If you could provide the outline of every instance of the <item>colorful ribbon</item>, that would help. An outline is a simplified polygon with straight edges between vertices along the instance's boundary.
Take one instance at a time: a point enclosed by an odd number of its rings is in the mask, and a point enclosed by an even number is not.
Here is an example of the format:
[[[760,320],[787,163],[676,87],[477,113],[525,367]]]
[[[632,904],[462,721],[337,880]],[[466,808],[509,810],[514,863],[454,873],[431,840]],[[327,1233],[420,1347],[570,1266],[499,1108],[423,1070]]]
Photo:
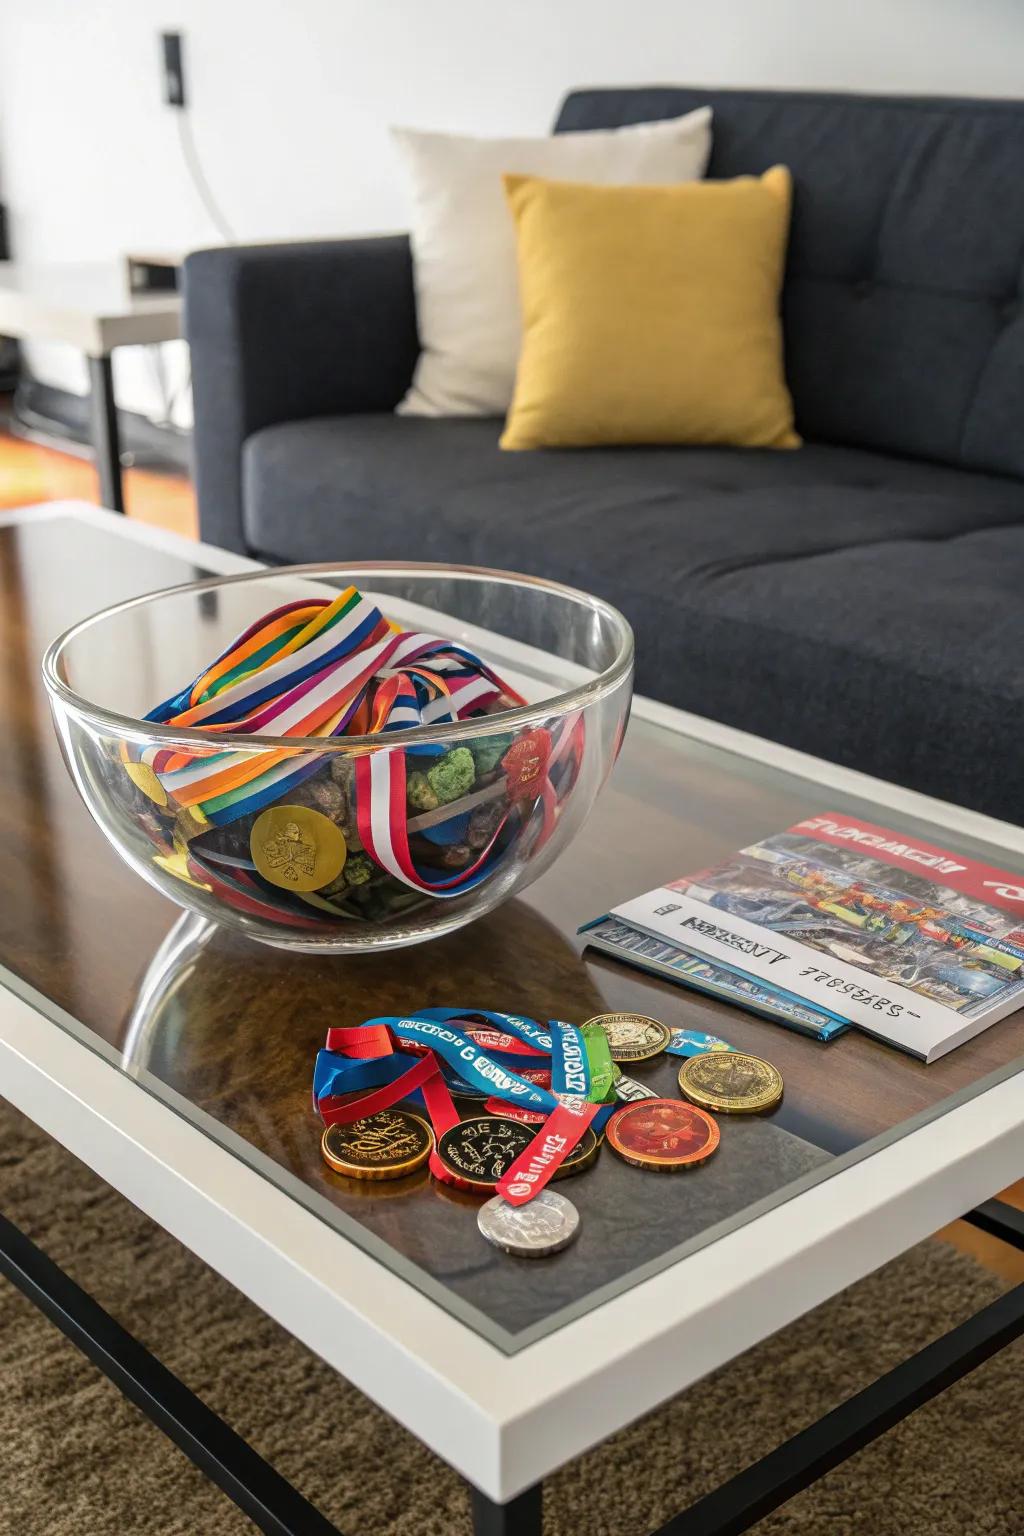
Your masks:
[[[530,829],[531,847],[540,848],[556,826],[559,809],[576,778],[583,748],[583,720],[579,714],[524,732],[501,759],[506,806],[470,861],[450,870],[430,866],[426,843],[454,844],[463,840],[469,815],[454,799],[450,816],[436,818],[420,833],[422,858],[410,846],[409,771],[425,769],[446,755],[441,745],[388,750],[382,744],[393,732],[491,716],[526,702],[492,668],[459,643],[426,633],[402,631],[352,586],[332,598],[314,597],[284,604],[250,625],[190,683],[149,712],[148,721],[210,733],[210,745],[182,749],[122,744],[125,765],[140,764],[151,774],[172,815],[184,811],[197,824],[220,828],[281,802],[329,761],[322,750],[296,750],[290,737],[381,736],[382,745],[353,755],[356,826],[362,846],[375,865],[415,892],[444,898],[461,895],[491,874],[516,837]],[[296,901],[263,879],[250,860],[201,841],[184,858],[188,877],[212,886],[235,907],[264,916],[268,908],[287,909],[294,924],[316,927],[326,916],[348,915],[313,892]],[[281,747],[218,747],[217,736],[226,733],[281,738]]]
[[[546,1027],[524,1016],[474,1010],[429,1008],[412,1015],[377,1017],[356,1028],[331,1028],[315,1063],[313,1092],[315,1105],[326,1124],[357,1119],[389,1107],[403,1098],[420,1096],[439,1136],[459,1119],[449,1096],[453,1075],[477,1089],[484,1088],[505,1110],[542,1120],[537,1134],[496,1187],[508,1202],[520,1205],[541,1191],[592,1123],[599,1130],[618,1105],[589,1100],[590,1074],[584,1036],[574,1025],[552,1020]],[[502,1060],[501,1056],[549,1058],[551,1088],[522,1074]],[[434,1154],[430,1169],[443,1180],[452,1178]],[[354,1100],[342,1097],[365,1087],[379,1091]],[[481,1036],[471,1033],[478,1018],[488,1026]],[[499,1044],[501,1048],[483,1049],[480,1038]],[[410,1053],[421,1056],[416,1066],[409,1066]]]
[[[432,635],[398,631],[353,587],[334,600],[276,609],[248,629],[189,686],[151,711],[146,719],[179,727],[287,738],[381,733],[473,717],[489,707],[510,708],[526,702],[466,648]],[[322,764],[321,753],[297,754],[291,749],[246,752],[235,749],[179,752],[158,746],[143,749],[135,758],[152,768],[169,799],[178,807],[197,807],[213,825],[227,824],[280,798]],[[429,656],[429,669],[417,664]]]

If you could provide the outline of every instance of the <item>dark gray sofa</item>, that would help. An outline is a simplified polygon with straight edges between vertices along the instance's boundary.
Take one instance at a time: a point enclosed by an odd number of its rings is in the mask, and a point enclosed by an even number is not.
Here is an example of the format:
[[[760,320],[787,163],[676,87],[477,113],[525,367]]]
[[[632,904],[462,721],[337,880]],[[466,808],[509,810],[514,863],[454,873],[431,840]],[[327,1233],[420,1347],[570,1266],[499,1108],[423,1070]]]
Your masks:
[[[386,557],[486,563],[543,574],[593,589],[622,607],[636,628],[639,689],[671,703],[1012,821],[1023,819],[1024,696],[1024,103],[658,88],[574,92],[562,106],[557,128],[581,129],[661,118],[710,102],[715,114],[711,176],[726,177],[787,163],[797,188],[784,299],[787,370],[805,447],[795,453],[710,449],[623,449],[501,454],[498,421],[408,419],[391,414],[409,382],[418,350],[408,239],[399,237],[199,252],[186,261],[186,310],[194,373],[197,478],[203,538],[276,561]]]

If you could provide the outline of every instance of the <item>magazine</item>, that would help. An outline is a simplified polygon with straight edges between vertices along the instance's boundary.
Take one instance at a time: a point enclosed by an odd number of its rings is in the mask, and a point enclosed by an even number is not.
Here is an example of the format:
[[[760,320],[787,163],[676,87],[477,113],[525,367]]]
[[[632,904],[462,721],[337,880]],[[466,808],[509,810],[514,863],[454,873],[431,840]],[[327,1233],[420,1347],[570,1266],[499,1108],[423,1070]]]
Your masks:
[[[608,917],[741,973],[819,1010],[832,1013],[928,1062],[940,1057],[1024,1004],[1024,876],[1010,874],[878,826],[836,813],[817,815],[741,851],[716,866],[679,879],[613,909]]]
[[[585,928],[589,945],[639,967],[727,1001],[736,1002],[754,1012],[822,1040],[830,1040],[851,1026],[847,1020],[814,1007],[801,999],[755,979],[736,967],[714,962],[690,950],[632,927],[616,918],[606,916]]]

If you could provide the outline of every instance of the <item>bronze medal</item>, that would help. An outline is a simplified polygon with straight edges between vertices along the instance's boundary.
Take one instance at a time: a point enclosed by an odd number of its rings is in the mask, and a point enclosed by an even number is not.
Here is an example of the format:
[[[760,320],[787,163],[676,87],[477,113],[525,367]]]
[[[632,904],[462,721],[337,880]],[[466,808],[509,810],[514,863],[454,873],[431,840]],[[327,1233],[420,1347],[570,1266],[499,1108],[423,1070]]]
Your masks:
[[[773,1065],[757,1057],[741,1052],[706,1052],[687,1059],[679,1070],[678,1079],[681,1092],[694,1104],[721,1113],[758,1113],[773,1108],[782,1098],[784,1080]]]
[[[416,1170],[427,1161],[433,1146],[433,1137],[429,1125],[418,1116],[404,1110],[387,1109],[365,1118],[346,1123],[334,1123],[325,1130],[321,1144],[324,1160],[336,1172],[358,1179],[384,1180],[397,1179]]]
[[[665,1050],[671,1039],[671,1029],[658,1021],[643,1015],[628,1013],[607,1013],[592,1018],[584,1028],[596,1025],[603,1029],[608,1040],[611,1057],[616,1062],[642,1061],[658,1055]]]
[[[277,805],[264,810],[252,825],[249,850],[258,873],[271,884],[288,891],[307,893],[319,890],[335,881],[346,863],[347,849],[345,838],[339,827],[327,817],[309,807],[297,805]]]
[[[720,1139],[718,1126],[710,1115],[692,1105],[678,1100],[650,1099],[626,1105],[611,1117],[606,1126],[607,1144],[627,1162],[643,1168],[672,1172],[695,1166],[703,1162],[715,1151]]]

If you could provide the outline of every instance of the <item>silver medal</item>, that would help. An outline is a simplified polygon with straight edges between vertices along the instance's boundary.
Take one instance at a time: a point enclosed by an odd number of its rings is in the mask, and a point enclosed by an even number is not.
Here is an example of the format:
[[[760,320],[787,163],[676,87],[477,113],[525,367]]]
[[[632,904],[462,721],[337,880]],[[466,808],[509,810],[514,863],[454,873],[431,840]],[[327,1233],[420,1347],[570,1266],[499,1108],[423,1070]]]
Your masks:
[[[579,1231],[580,1217],[575,1207],[567,1198],[548,1190],[543,1190],[529,1202],[520,1206],[511,1205],[500,1196],[495,1196],[483,1205],[478,1214],[478,1228],[488,1241],[510,1254],[527,1258],[541,1258],[557,1252],[573,1241]]]

